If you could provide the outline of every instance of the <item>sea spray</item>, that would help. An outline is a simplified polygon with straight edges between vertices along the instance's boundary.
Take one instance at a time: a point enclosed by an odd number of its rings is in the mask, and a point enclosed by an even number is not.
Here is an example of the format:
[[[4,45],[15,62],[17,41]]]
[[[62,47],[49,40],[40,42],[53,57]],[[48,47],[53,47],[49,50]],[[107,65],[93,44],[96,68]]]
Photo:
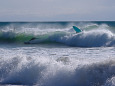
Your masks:
[[[1,80],[1,84],[5,84],[20,85],[32,85],[49,86],[61,86],[65,85],[70,86],[77,86],[75,85],[81,86],[85,85],[86,86],[99,85],[103,85],[108,83],[108,79],[113,77],[113,75],[115,75],[114,69],[115,67],[114,61],[107,59],[103,61],[105,62],[101,61],[98,62],[98,60],[93,62],[85,62],[85,60],[81,60],[77,58],[68,58],[68,62],[66,65],[65,63],[62,59],[61,61],[62,58],[65,59],[63,56],[60,60],[59,62],[57,59],[46,57],[37,57],[33,56],[32,58],[22,54],[22,56],[14,57],[10,57],[10,59],[8,60],[4,60],[4,62],[1,62],[5,65],[1,65],[1,75],[2,73]],[[94,60],[90,60],[88,61],[92,61]],[[1,61],[3,61],[2,59]],[[110,83],[110,80],[109,81]]]
[[[115,27],[114,22],[94,22],[89,22],[36,22],[8,22],[10,23],[2,22],[0,24],[0,85],[26,85],[47,86],[114,86],[115,76],[115,46],[115,35],[114,37]],[[73,30],[72,26],[76,26],[83,30],[83,32],[76,34],[77,33]],[[37,41],[33,41],[33,43],[28,44],[24,44],[25,41],[30,41],[33,37]],[[15,28],[15,30],[12,29]]]

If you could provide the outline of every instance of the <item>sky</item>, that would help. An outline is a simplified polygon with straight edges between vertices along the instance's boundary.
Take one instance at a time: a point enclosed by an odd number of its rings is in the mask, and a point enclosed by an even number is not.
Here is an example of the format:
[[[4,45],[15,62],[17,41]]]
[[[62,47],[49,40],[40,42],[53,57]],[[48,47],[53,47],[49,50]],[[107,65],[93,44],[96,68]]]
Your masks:
[[[0,0],[0,21],[115,21],[115,0]]]

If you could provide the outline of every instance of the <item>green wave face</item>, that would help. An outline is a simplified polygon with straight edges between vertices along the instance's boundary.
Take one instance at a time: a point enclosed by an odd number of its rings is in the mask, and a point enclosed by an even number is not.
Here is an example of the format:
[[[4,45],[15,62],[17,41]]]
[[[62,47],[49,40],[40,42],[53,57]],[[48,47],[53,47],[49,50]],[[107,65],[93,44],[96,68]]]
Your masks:
[[[35,38],[39,41],[42,40],[42,41],[38,43],[45,43],[56,42],[57,38],[61,38],[60,37],[65,35],[67,33],[61,32],[57,32],[59,31],[55,32],[39,35],[29,34],[25,33],[21,33],[7,32],[0,32],[0,42],[16,43],[23,43],[29,41],[33,38]]]
[[[27,41],[34,37],[34,35],[22,33],[18,33],[18,34],[11,32],[0,32],[0,42],[4,42],[15,43],[13,42],[21,43],[25,41]]]

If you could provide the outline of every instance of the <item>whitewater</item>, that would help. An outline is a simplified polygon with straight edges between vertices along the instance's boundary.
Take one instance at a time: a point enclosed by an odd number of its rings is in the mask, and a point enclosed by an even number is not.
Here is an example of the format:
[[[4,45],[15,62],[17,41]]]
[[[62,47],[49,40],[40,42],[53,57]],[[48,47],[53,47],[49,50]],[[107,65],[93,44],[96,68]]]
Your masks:
[[[21,86],[25,85],[48,86],[115,86],[115,22],[113,21],[104,22],[100,21],[94,22],[90,21],[88,22],[0,22],[0,85],[21,85]],[[84,31],[78,33],[76,33],[72,27],[72,26],[76,26]],[[33,40],[28,44],[25,43],[29,41],[33,38],[36,38]]]

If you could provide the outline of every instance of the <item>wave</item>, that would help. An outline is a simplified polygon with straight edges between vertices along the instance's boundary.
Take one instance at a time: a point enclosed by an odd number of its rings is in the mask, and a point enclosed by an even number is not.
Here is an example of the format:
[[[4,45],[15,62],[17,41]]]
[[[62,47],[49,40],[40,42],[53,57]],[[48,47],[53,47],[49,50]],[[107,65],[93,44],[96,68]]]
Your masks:
[[[16,57],[4,59],[0,59],[1,64],[0,71],[0,84],[3,85],[8,85],[6,84],[15,85],[29,85],[48,86],[114,86],[115,84],[115,83],[113,83],[115,75],[115,62],[114,60],[102,61],[96,63],[94,62],[87,64],[81,64],[81,60],[80,63],[78,61],[74,63],[74,59],[68,58],[61,58],[57,60],[48,58],[40,58],[22,57],[18,56],[18,58]],[[67,62],[67,64],[63,63],[64,59],[68,59]],[[60,62],[62,59],[62,63]]]
[[[115,36],[111,31],[105,30],[94,30],[90,31],[84,32],[78,34],[63,38],[66,40],[62,42],[68,45],[80,47],[100,47],[104,46],[102,47],[110,46],[114,46],[115,40]]]
[[[48,79],[46,78],[41,86],[55,86],[53,85],[58,86],[114,86],[115,84],[115,83],[112,83],[113,80],[114,82],[114,77],[115,73],[114,70],[115,64],[114,66],[114,61],[108,61],[100,63],[95,63],[87,65],[80,65],[72,71],[66,70],[67,69],[60,70],[52,77],[53,76],[49,76]]]
[[[61,33],[60,32],[58,33],[48,34],[41,37],[42,38],[37,38],[34,40],[29,41],[30,44],[34,44],[45,43],[61,43],[69,46],[84,47],[108,47],[115,46],[115,36],[111,31],[105,30],[94,30],[90,31],[84,31],[80,33],[76,34],[75,33],[73,34],[63,33],[65,32]]]
[[[7,23],[2,27],[0,29],[0,43],[6,42],[7,43],[11,42],[10,43],[33,44],[44,44],[42,43],[48,44],[46,43],[50,44],[54,43],[67,45],[67,46],[84,47],[108,47],[115,46],[115,37],[114,30],[113,26],[112,28],[106,24],[88,23],[69,23],[63,22],[59,23],[53,23],[49,22],[51,23],[8,23],[7,25]],[[76,24],[79,28],[80,28],[84,31],[83,32],[76,34],[72,27],[72,26]],[[31,39],[35,38],[34,39],[34,40]]]
[[[0,32],[0,43],[6,42],[7,43],[23,43],[23,42],[28,40],[32,38],[33,37],[35,37],[31,34],[20,33],[8,32]]]
[[[41,35],[37,35],[22,33],[6,32],[1,32],[0,35],[0,42],[5,42],[16,43],[20,43],[29,42],[29,44],[39,44],[46,43],[50,44],[51,43],[55,43],[64,44],[69,46],[84,47],[108,47],[115,46],[115,37],[114,33],[110,32],[112,31],[106,30],[102,29],[104,30],[96,30],[84,31],[80,33],[70,33],[59,31],[49,33]],[[30,39],[34,38],[36,39],[32,40]]]

